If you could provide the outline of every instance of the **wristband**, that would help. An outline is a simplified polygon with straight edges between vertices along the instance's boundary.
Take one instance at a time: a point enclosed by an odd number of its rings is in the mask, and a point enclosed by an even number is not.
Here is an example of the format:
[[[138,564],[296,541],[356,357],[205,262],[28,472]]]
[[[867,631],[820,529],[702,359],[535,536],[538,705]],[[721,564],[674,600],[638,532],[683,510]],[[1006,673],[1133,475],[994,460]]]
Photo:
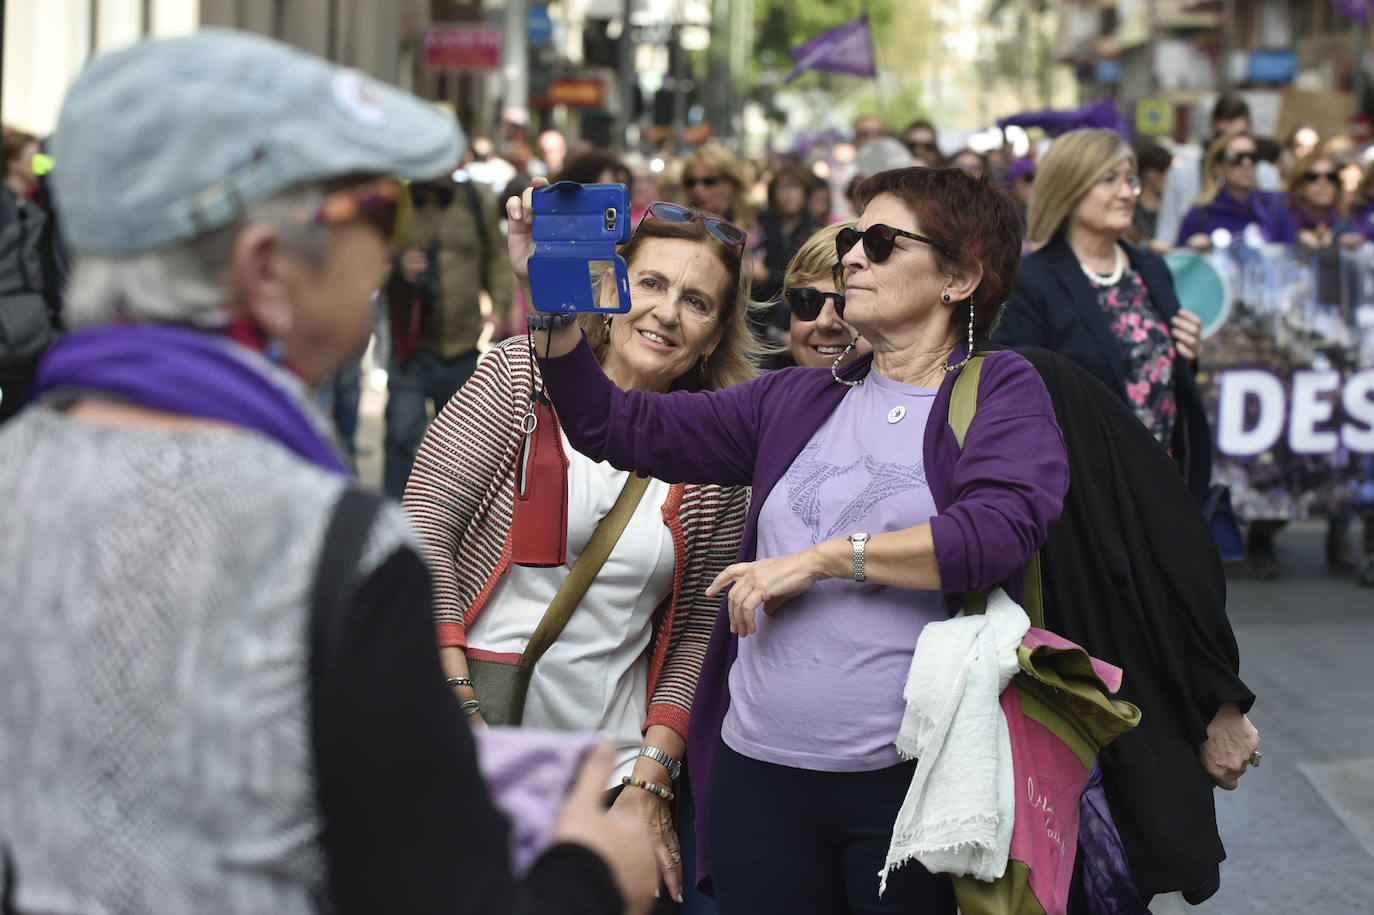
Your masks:
[[[578,316],[573,312],[545,313],[534,311],[528,311],[526,317],[527,326],[530,330],[549,331],[556,328],[566,327],[574,324]]]
[[[668,802],[674,801],[675,793],[655,783],[629,776],[625,776],[620,780],[623,785],[644,790],[659,797]]]
[[[480,703],[475,699],[463,701],[460,706],[466,716],[470,717],[480,711]]]

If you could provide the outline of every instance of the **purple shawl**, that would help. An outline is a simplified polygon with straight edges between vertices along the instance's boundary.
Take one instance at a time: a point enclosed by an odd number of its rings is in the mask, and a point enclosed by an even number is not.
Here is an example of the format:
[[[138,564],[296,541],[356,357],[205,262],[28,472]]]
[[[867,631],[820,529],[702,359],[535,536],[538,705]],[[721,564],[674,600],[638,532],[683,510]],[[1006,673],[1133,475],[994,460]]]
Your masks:
[[[35,380],[35,394],[67,387],[108,393],[135,405],[177,414],[219,420],[259,432],[321,468],[345,475],[351,473],[329,440],[327,432],[307,404],[299,383],[246,347],[211,332],[169,325],[116,323],[74,331],[53,344],[40,363]]]

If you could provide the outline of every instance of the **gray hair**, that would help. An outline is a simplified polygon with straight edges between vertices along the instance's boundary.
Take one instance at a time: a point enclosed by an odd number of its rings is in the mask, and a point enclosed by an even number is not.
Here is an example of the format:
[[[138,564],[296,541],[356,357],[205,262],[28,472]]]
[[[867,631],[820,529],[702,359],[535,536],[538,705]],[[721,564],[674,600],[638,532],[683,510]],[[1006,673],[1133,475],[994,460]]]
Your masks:
[[[310,217],[323,201],[324,191],[318,185],[296,188],[250,206],[235,222],[187,241],[167,247],[120,256],[81,254],[75,256],[63,313],[70,328],[107,323],[119,319],[155,323],[175,323],[207,328],[223,326],[229,319],[226,309],[234,294],[229,270],[233,248],[240,233],[250,224],[268,224],[277,229],[284,248],[318,265],[322,264],[330,246],[330,227],[314,223]]]

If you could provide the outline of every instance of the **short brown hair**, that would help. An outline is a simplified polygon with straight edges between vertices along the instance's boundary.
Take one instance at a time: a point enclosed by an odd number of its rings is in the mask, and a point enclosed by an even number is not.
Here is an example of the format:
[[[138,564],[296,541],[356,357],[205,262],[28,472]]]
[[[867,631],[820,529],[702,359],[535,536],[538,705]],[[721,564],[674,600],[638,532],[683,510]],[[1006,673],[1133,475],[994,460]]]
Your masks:
[[[982,279],[973,295],[975,337],[987,337],[1016,281],[1019,268],[1023,228],[1013,199],[984,175],[975,177],[958,168],[912,167],[881,172],[864,180],[856,189],[856,197],[864,208],[878,195],[892,194],[915,215],[922,232],[941,244],[943,251],[932,249],[942,270],[982,268]],[[956,307],[950,321],[953,329],[964,327],[968,316],[965,307]]]
[[[645,216],[629,240],[618,249],[620,254],[631,267],[646,241],[659,238],[688,240],[705,245],[725,269],[729,280],[729,287],[721,291],[719,320],[722,336],[706,363],[704,378],[698,363],[677,379],[672,386],[674,390],[715,390],[755,377],[758,373],[753,333],[749,324],[749,312],[756,307],[749,297],[750,278],[746,270],[743,248],[729,245],[714,236],[701,221],[677,222]],[[579,322],[599,359],[603,358],[610,335],[603,314],[585,313],[579,316]]]

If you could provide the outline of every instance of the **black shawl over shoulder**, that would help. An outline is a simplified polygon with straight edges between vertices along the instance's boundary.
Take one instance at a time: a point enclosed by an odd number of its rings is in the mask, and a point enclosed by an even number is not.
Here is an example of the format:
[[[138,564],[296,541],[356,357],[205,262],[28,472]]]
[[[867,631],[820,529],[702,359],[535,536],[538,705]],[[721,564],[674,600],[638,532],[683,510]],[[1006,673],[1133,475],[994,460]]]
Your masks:
[[[1044,349],[1019,350],[1034,365],[1047,386],[1067,445],[1071,480],[1061,519],[1051,528],[1043,552],[1046,626],[1126,671],[1121,696],[1142,708],[1142,724],[1107,747],[1101,757],[1105,789],[1140,892],[1145,895],[1182,890],[1193,903],[1212,895],[1219,885],[1218,864],[1226,856],[1217,829],[1211,782],[1196,755],[1207,725],[1222,704],[1231,700],[1247,711],[1255,698],[1239,677],[1238,648],[1226,612],[1226,584],[1219,555],[1209,529],[1175,464],[1117,395],[1076,364]]]

